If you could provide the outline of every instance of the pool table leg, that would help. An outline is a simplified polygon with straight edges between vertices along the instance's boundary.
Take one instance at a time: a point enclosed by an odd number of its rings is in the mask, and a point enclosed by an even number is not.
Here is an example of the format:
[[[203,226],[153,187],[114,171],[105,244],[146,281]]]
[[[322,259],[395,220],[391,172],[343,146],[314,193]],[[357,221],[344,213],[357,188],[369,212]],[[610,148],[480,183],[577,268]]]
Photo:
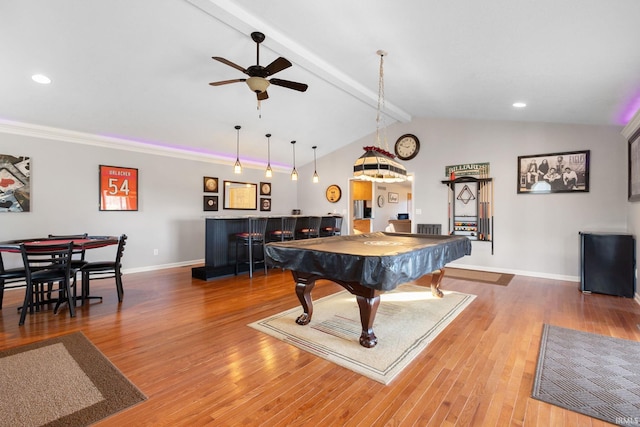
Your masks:
[[[443,298],[443,293],[440,289],[440,284],[444,275],[445,268],[442,268],[431,273],[432,276],[431,281],[431,291],[433,296],[439,298]]]
[[[380,296],[376,295],[373,297],[367,297],[359,295],[356,295],[356,299],[359,307],[362,330],[359,341],[362,346],[369,348],[374,347],[377,343],[377,338],[373,330],[373,324],[380,301]]]
[[[296,272],[292,272],[296,283],[296,294],[303,308],[303,314],[296,319],[296,323],[300,325],[307,325],[311,320],[313,312],[313,305],[311,293],[315,285],[316,278],[312,276],[306,277],[304,275],[296,274]]]

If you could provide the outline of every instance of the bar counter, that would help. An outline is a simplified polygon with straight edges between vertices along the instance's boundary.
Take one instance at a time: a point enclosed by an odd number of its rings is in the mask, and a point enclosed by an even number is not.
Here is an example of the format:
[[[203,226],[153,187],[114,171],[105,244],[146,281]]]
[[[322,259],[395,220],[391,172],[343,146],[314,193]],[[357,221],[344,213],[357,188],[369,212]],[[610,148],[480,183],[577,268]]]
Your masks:
[[[205,266],[192,268],[192,277],[203,280],[210,280],[219,277],[234,274],[235,270],[235,234],[247,231],[249,219],[259,217],[256,215],[247,215],[243,216],[213,216],[205,218]],[[298,221],[305,220],[311,215],[269,215],[265,237],[273,230],[281,228],[281,221],[283,217],[296,217]],[[329,215],[313,215],[322,216],[321,229],[326,226],[332,225],[334,217]],[[249,267],[243,263],[239,265],[240,272],[247,272]]]

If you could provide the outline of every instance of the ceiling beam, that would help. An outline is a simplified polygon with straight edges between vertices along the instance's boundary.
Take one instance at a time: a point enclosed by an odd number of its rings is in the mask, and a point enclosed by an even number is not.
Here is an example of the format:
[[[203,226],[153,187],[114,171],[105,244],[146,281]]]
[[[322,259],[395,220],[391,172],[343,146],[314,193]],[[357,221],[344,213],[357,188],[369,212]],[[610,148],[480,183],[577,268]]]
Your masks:
[[[267,39],[262,43],[267,47],[314,74],[336,87],[375,109],[378,105],[378,94],[370,90],[279,31],[243,9],[230,0],[186,0],[190,3],[216,19],[246,35],[254,31],[259,31],[268,35]],[[412,120],[411,115],[393,104],[385,101],[384,114],[394,120],[405,123]]]

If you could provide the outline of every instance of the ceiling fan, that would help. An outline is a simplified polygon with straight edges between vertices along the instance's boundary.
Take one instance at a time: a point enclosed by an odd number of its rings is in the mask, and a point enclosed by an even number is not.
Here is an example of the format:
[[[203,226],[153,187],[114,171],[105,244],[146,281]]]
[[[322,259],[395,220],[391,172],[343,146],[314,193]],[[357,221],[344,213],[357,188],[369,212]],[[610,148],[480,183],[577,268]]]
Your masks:
[[[258,101],[264,100],[268,99],[267,88],[271,84],[303,92],[307,91],[308,85],[301,83],[285,80],[273,78],[267,81],[267,78],[283,70],[292,66],[291,62],[281,56],[265,67],[259,65],[259,51],[260,45],[265,39],[265,34],[258,32],[252,32],[251,37],[256,44],[256,65],[252,65],[246,69],[222,57],[211,57],[214,59],[238,70],[249,76],[249,78],[235,79],[208,83],[213,86],[217,86],[239,82],[246,82],[250,89],[256,93]]]

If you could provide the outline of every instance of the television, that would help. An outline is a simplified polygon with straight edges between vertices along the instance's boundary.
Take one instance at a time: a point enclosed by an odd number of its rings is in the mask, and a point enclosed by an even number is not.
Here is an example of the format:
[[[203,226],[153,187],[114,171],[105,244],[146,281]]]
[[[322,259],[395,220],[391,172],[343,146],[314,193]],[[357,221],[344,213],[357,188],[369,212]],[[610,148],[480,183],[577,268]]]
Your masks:
[[[397,215],[397,219],[400,220],[408,220],[409,218],[409,214],[407,213],[398,213]]]

